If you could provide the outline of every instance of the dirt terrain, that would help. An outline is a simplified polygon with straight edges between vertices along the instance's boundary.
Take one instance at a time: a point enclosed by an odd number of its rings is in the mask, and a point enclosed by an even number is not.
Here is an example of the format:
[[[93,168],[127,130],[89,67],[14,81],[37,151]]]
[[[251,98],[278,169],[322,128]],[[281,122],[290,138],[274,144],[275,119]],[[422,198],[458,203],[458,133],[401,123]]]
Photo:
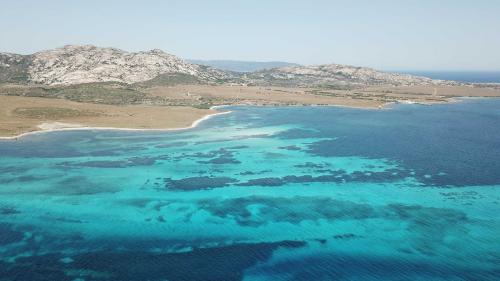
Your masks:
[[[162,129],[186,127],[191,125],[194,121],[218,111],[209,109],[217,105],[276,105],[280,106],[291,105],[331,105],[378,109],[392,103],[421,103],[428,104],[448,102],[458,97],[500,97],[500,88],[495,86],[378,86],[350,89],[279,87],[230,85],[206,85],[198,84],[161,86],[127,86],[111,83],[107,84],[98,83],[61,87],[43,87],[30,85],[0,84],[0,137],[9,137],[32,131],[70,126],[127,128],[138,129]],[[53,123],[60,125],[49,125]]]
[[[58,128],[50,125],[63,123],[67,126],[104,127],[147,129],[181,128],[190,126],[195,121],[209,114],[217,113],[216,111],[207,109],[198,109],[190,107],[178,107],[135,105],[124,106],[106,105],[74,102],[61,99],[53,99],[29,97],[0,96],[0,137],[10,137],[33,131],[41,130],[40,126],[45,129],[51,129]]]

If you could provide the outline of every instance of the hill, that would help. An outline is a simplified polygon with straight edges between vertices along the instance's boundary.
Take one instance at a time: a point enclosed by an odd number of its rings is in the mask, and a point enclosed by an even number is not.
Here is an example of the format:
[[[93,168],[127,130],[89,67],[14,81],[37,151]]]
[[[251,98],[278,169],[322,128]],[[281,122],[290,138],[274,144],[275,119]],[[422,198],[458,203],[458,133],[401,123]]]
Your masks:
[[[263,62],[251,61],[227,60],[198,60],[188,59],[187,62],[200,65],[204,65],[212,67],[220,70],[236,72],[251,72],[283,67],[294,66],[299,66],[298,64],[286,62],[276,61]]]
[[[114,48],[103,48],[90,45],[68,45],[61,48],[43,51],[30,55],[25,56],[13,54],[0,53],[0,81],[15,82],[27,82],[48,85],[65,85],[102,82],[116,82],[129,84],[151,80],[163,74],[181,74],[188,75],[206,82],[215,82],[225,78],[226,73],[210,68],[188,63],[177,57],[157,49],[143,52],[128,52]]]
[[[40,84],[52,86],[110,82],[129,84],[166,85],[182,83],[190,84],[197,83],[206,83],[269,86],[301,87],[348,88],[363,86],[388,85],[398,86],[413,85],[454,85],[458,83],[405,74],[384,72],[369,68],[336,64],[305,66],[281,62],[206,61],[185,61],[176,56],[157,49],[140,52],[129,52],[114,48],[105,48],[88,45],[68,45],[63,47],[50,50],[41,51],[31,55],[21,55],[6,53],[0,53],[0,82]],[[189,62],[203,63],[203,65]]]

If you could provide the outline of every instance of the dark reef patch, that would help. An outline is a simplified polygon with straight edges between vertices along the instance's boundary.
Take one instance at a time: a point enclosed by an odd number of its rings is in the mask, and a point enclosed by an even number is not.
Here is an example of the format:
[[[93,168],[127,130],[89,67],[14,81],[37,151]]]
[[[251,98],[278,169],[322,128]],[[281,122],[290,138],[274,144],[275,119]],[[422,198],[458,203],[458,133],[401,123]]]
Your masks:
[[[286,182],[280,178],[273,177],[269,177],[267,178],[261,178],[248,180],[247,182],[237,184],[237,185],[242,186],[281,186],[285,184],[286,184]]]
[[[232,148],[221,148],[219,149],[210,151],[205,153],[199,152],[191,154],[183,154],[174,158],[178,160],[187,159],[194,159],[199,158],[203,159],[212,158],[208,160],[200,160],[196,162],[203,164],[238,164],[242,163],[233,156],[235,152],[230,149]]]
[[[182,141],[176,141],[178,142],[174,142],[159,144],[154,147],[158,148],[170,148],[174,147],[185,146],[189,144],[188,142]]]
[[[57,164],[60,166],[69,167],[84,167],[103,168],[123,168],[127,167],[127,161],[123,161],[121,160],[117,161],[103,160],[94,160],[96,161],[76,162],[65,162]]]
[[[138,166],[151,166],[155,164],[159,160],[166,160],[170,158],[166,155],[161,155],[156,157],[146,156],[137,156],[128,158],[124,160],[98,160],[79,162],[62,162],[57,164],[58,167],[65,168],[85,167],[98,168],[122,168]]]
[[[221,139],[212,140],[200,141],[196,142],[195,145],[201,144],[214,143],[229,142],[233,141],[249,139],[256,138],[266,138],[270,136],[271,135],[265,134],[255,134],[253,135],[248,135],[232,137],[233,138]]]
[[[201,177],[192,177],[175,180],[168,178],[164,178],[165,188],[173,190],[182,190],[186,191],[208,189],[219,188],[227,186],[238,181],[237,179],[226,177],[210,177],[205,176]]]
[[[240,172],[239,175],[244,175],[242,176],[249,175],[258,175],[266,173],[272,172],[272,170],[262,170],[260,171],[248,171]]]
[[[8,207],[0,207],[0,215],[10,215],[19,214],[20,212],[16,209],[14,207],[10,207],[10,206]]]
[[[297,151],[301,150],[301,148],[295,145],[288,145],[290,146],[285,146],[279,147],[277,148],[291,151]]]
[[[53,219],[56,221],[66,223],[85,223],[89,221],[85,221],[77,219],[73,219],[65,217],[58,217]]]
[[[81,176],[72,176],[59,181],[57,185],[51,186],[47,189],[39,191],[45,194],[70,195],[75,195],[73,196],[84,195],[90,195],[104,193],[114,193],[120,191],[121,189],[120,187],[115,185],[111,186],[105,186],[89,181],[87,177]]]
[[[241,162],[232,157],[219,157],[206,161],[197,161],[198,163],[203,164],[240,164]]]
[[[130,166],[150,166],[155,164],[157,160],[164,160],[169,158],[166,156],[160,156],[156,157],[144,156],[138,157],[140,156],[135,156],[137,157],[132,157],[127,159],[129,167]]]
[[[327,182],[335,183],[358,182],[389,182],[409,176],[409,172],[398,169],[390,169],[378,172],[361,172],[357,171],[352,173],[347,173],[342,170],[328,170],[321,170],[330,174],[317,176],[305,175],[300,176],[292,175],[281,177],[271,177],[251,179],[246,182],[238,183],[239,186],[281,186],[294,183],[329,183]]]
[[[35,167],[29,167],[18,165],[20,166],[4,166],[0,167],[0,174],[4,175],[5,174],[17,174],[22,173],[28,171]]]
[[[299,168],[316,169],[322,169],[330,165],[327,163],[319,163],[307,162],[303,164],[298,164],[293,166]]]
[[[334,239],[339,240],[344,240],[348,239],[359,238],[359,236],[351,233],[347,233],[343,234],[338,234],[333,236]]]
[[[265,158],[273,160],[274,159],[278,159],[287,158],[288,156],[284,154],[280,153],[270,152],[265,152],[264,155]]]
[[[144,208],[150,204],[150,203],[157,202],[156,200],[148,198],[136,198],[132,199],[128,199],[119,201],[125,205],[132,206],[138,208]]]
[[[409,237],[415,235],[413,241],[417,241],[413,246],[416,250],[429,255],[436,251],[444,244],[443,240],[448,233],[467,233],[468,218],[463,212],[447,208],[426,207],[417,205],[392,204],[380,206],[373,206],[366,204],[340,200],[327,197],[308,197],[298,196],[289,198],[277,197],[252,196],[248,197],[221,200],[211,199],[202,200],[198,202],[199,207],[215,216],[226,219],[234,219],[239,225],[256,227],[274,222],[286,222],[298,224],[304,221],[333,220],[348,220],[379,219],[405,221],[405,230],[409,232]],[[349,235],[340,234],[335,239],[350,238],[356,238]],[[255,206],[259,206],[256,211]],[[254,207],[251,211],[250,206]]]
[[[379,215],[374,208],[366,204],[361,204],[324,197],[303,197],[299,196],[290,198],[277,197],[279,198],[256,196],[249,197],[221,200],[210,199],[198,201],[199,207],[211,213],[212,215],[227,219],[235,219],[238,224],[245,226],[257,226],[266,224],[272,222],[287,222],[297,224],[305,220],[316,221],[320,219],[334,220],[337,219],[365,219],[378,217]],[[258,215],[254,215],[247,207],[251,205],[259,206]]]
[[[229,149],[236,149],[236,150],[249,148],[249,146],[244,145],[240,145],[238,146],[234,146],[226,148]]]
[[[467,237],[469,232],[468,227],[469,220],[466,214],[461,211],[448,208],[444,208],[426,207],[417,205],[391,204],[386,206],[385,210],[386,214],[385,217],[389,219],[394,218],[407,222],[406,229],[409,234],[408,237],[413,237],[412,249],[422,254],[429,256],[435,256],[446,243],[445,240],[449,232],[453,235],[459,235],[463,237]]]
[[[6,177],[0,178],[0,183],[5,184],[11,183],[14,182],[22,183],[27,182],[40,181],[48,178],[47,176],[31,175],[22,175],[24,176],[12,177]]]
[[[410,218],[415,219],[415,222],[419,223],[423,218],[427,219],[431,218],[434,223],[442,222],[442,224],[453,225],[458,225],[464,223],[468,221],[466,214],[460,211],[449,209],[430,207],[426,207],[419,205],[392,204],[391,204],[390,203],[387,207],[390,211],[396,214],[398,218],[404,220]]]
[[[135,281],[154,280],[191,281],[206,280],[237,281],[243,279],[245,270],[261,262],[266,262],[277,248],[286,248],[290,249],[304,247],[307,242],[297,241],[283,241],[271,243],[239,244],[209,248],[197,248],[189,252],[171,253],[154,253],[130,251],[107,251],[93,252],[71,256],[72,262],[68,263],[61,262],[62,256],[58,254],[48,254],[40,256],[18,258],[15,263],[11,264],[0,262],[0,275],[8,280],[27,281],[49,280],[54,281],[70,281],[79,278],[87,280],[122,280]]]

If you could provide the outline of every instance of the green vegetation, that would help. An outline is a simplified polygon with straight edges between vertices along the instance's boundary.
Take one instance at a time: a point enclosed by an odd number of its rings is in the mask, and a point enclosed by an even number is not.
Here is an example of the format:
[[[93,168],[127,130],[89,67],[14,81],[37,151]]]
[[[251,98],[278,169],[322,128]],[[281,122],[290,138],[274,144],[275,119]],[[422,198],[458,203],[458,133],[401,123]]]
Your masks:
[[[191,106],[198,109],[209,109],[214,105],[210,103],[203,103],[201,104],[196,104]]]
[[[360,88],[359,86],[357,87],[353,85],[337,84],[321,84],[316,87],[327,90],[336,90],[347,91],[356,89]]]
[[[90,83],[88,84],[83,84],[67,86],[36,86],[14,87],[2,87],[0,90],[5,95],[21,96],[65,99],[78,102],[83,102],[118,105],[150,103],[152,103],[151,97],[149,97],[143,93],[127,85],[116,83]]]
[[[151,95],[146,92],[153,87],[184,85],[202,84],[203,82],[194,76],[180,73],[171,73],[169,74],[162,74],[151,80],[133,84],[128,84],[116,82],[107,82],[54,86],[0,82],[0,95],[35,97],[64,99],[77,102],[82,102],[99,104],[120,105],[145,104],[148,105],[181,106],[189,106],[206,109],[211,107],[215,102],[210,99],[191,100],[179,99],[167,99]]]
[[[191,84],[201,84],[201,81],[196,77],[192,75],[180,73],[169,73],[167,74],[162,74],[150,80],[142,82],[136,83],[134,85],[141,87],[167,86],[184,85]]]
[[[82,102],[98,104],[119,105],[131,105],[135,104],[167,106],[191,106],[195,108],[207,109],[216,104],[222,104],[226,101],[220,101],[216,98],[201,98],[198,100],[174,99],[166,99],[162,97],[154,96],[147,93],[148,88],[143,85],[141,87],[136,84],[131,85],[113,82],[105,82],[101,83],[93,83],[64,86],[53,86],[27,85],[0,83],[0,95],[35,97],[47,98],[64,99],[77,102]],[[182,80],[179,79],[175,81],[194,81],[184,76]],[[155,81],[160,82],[160,78]]]
[[[74,117],[99,116],[103,114],[101,112],[97,112],[86,110],[79,110],[67,108],[47,107],[31,107],[27,108],[19,108],[15,109],[13,113],[18,116],[27,118],[40,119],[50,119],[67,118]]]
[[[27,83],[29,78],[27,70],[29,64],[29,60],[27,57],[19,56],[15,59],[11,59],[8,57],[0,54],[0,83],[5,82],[14,83],[18,83],[22,84]]]

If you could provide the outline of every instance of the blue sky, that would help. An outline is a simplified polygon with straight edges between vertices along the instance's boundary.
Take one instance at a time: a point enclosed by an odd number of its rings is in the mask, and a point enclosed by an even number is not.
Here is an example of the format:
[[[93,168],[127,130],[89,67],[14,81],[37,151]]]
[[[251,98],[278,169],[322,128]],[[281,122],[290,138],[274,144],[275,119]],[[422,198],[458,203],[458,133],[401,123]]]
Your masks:
[[[1,0],[0,5],[0,51],[28,54],[39,50],[59,47],[68,44],[94,44],[100,46],[111,46],[130,51],[146,50],[159,48],[184,58],[254,60],[260,61],[279,60],[308,64],[337,63],[375,67],[380,69],[443,70],[500,70],[500,1],[492,0],[438,0],[416,0],[292,1],[277,0],[259,1],[218,0],[206,1],[79,1],[75,0],[57,1]]]

